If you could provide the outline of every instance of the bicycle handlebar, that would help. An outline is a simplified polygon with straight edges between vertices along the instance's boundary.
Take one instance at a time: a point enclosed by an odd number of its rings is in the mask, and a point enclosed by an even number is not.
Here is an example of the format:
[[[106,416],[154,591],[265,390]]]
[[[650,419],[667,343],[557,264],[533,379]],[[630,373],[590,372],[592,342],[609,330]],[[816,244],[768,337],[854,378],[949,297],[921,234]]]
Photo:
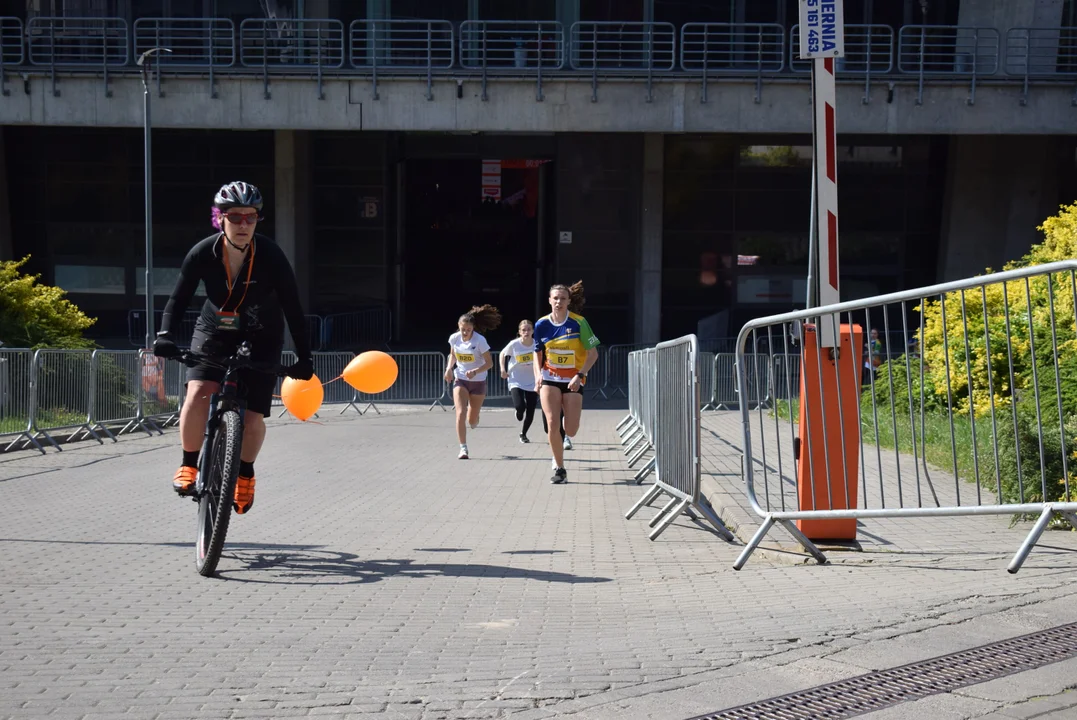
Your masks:
[[[245,349],[241,346],[234,355],[223,359],[219,356],[197,353],[190,350],[183,350],[178,357],[171,358],[189,367],[198,364],[206,364],[224,370],[251,369],[280,377],[286,377],[288,367],[278,363],[252,361],[249,356],[249,348],[246,348],[246,353],[242,352]]]

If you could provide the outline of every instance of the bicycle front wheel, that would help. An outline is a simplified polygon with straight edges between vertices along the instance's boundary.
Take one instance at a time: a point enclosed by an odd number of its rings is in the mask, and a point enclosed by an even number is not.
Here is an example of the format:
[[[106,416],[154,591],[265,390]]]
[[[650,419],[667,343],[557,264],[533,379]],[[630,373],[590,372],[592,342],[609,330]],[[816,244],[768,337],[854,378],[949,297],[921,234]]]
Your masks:
[[[241,434],[239,413],[232,409],[221,414],[221,421],[211,441],[208,474],[203,483],[203,492],[199,501],[198,522],[196,546],[196,568],[201,576],[210,576],[215,572],[224,544],[229,523],[240,461]]]

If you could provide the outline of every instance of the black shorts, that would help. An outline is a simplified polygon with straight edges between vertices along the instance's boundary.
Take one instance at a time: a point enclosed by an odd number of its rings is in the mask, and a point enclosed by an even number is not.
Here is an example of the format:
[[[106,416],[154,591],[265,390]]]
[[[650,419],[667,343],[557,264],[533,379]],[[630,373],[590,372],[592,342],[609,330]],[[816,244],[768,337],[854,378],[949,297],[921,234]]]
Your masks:
[[[569,382],[558,382],[543,380],[543,386],[557,387],[562,393],[569,393],[582,394],[583,390],[583,384],[578,389],[574,390],[569,389]]]
[[[230,356],[238,344],[245,339],[251,341],[253,361],[263,363],[280,363],[282,344],[277,344],[274,338],[264,338],[239,336],[235,338],[219,333],[207,333],[197,328],[192,337],[191,348],[192,352],[218,356]],[[237,373],[240,380],[240,392],[247,404],[247,409],[265,416],[270,416],[272,411],[272,401],[277,382],[277,376],[251,369],[244,369]],[[222,382],[225,370],[209,365],[199,364],[187,368],[186,382],[199,381]]]

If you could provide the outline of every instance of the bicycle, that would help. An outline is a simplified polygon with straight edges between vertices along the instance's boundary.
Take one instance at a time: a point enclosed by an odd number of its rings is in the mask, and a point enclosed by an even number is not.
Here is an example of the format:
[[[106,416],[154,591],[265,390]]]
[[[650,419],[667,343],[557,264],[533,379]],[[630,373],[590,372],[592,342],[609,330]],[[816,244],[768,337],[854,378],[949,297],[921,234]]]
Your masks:
[[[198,478],[190,497],[199,504],[196,545],[196,568],[199,574],[205,577],[213,576],[222,553],[232,510],[232,505],[239,469],[246,405],[240,385],[239,370],[253,369],[283,377],[285,368],[278,364],[255,363],[251,359],[251,345],[244,340],[237,348],[235,354],[223,360],[186,350],[174,359],[187,365],[206,364],[225,370],[219,391],[211,395],[209,413],[200,455]]]

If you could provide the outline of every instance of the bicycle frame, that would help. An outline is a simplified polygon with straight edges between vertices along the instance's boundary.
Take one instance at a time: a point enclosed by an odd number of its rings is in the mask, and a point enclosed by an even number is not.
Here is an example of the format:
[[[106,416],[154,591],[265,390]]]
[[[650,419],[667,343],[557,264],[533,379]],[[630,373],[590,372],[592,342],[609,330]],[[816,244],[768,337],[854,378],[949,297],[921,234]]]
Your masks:
[[[242,443],[245,426],[246,401],[239,394],[239,379],[236,374],[240,368],[229,364],[220,385],[220,389],[211,395],[209,411],[202,445],[199,474],[191,497],[198,502],[204,491],[204,478],[209,476],[211,457],[211,441],[220,425],[222,413],[234,408],[239,414],[239,451],[242,452]]]

